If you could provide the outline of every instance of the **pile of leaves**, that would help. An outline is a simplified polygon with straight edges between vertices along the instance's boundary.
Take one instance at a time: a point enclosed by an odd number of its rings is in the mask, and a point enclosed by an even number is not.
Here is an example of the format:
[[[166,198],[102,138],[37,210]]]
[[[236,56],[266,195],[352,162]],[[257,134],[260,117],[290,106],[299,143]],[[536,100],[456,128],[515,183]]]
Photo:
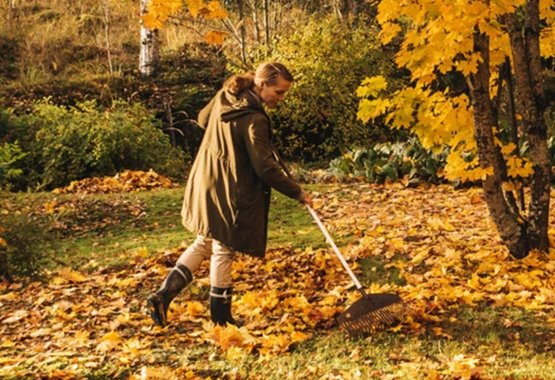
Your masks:
[[[335,317],[360,297],[331,250],[282,248],[269,250],[265,262],[242,255],[234,264],[233,273],[236,298],[233,304],[234,316],[244,322],[243,327],[216,327],[211,323],[207,306],[209,285],[207,262],[200,267],[193,282],[173,303],[169,313],[170,325],[162,329],[153,325],[144,310],[145,299],[162,281],[185,246],[154,255],[144,249],[123,253],[129,264],[110,269],[93,260],[79,270],[64,268],[52,273],[48,283],[33,283],[25,287],[18,284],[0,287],[0,306],[3,311],[0,321],[0,375],[81,376],[91,373],[114,377],[126,374],[136,378],[150,374],[174,374],[165,378],[220,378],[222,374],[211,368],[208,356],[195,361],[194,371],[180,352],[191,347],[217,346],[216,354],[230,361],[250,355],[266,360],[291,350],[315,334],[336,330]],[[388,333],[418,336],[425,334],[448,340],[453,338],[444,328],[446,323],[456,324],[461,307],[511,307],[526,311],[545,321],[546,330],[534,332],[542,337],[545,353],[555,349],[555,255],[534,252],[528,258],[518,261],[511,259],[499,241],[489,220],[481,189],[455,190],[446,186],[410,189],[397,185],[382,186],[363,184],[338,185],[324,194],[314,194],[316,208],[334,236],[354,234],[357,242],[341,250],[370,293],[397,292],[410,304],[415,313],[400,324],[390,328]],[[476,368],[491,359],[462,352],[449,360],[418,362],[420,371],[460,378],[480,378]],[[503,322],[507,327],[517,323],[508,317]]]
[[[77,181],[73,181],[66,187],[54,189],[53,192],[57,194],[77,193],[81,194],[116,193],[149,190],[164,188],[172,188],[178,186],[169,179],[151,170],[147,172],[143,171],[138,171],[126,170],[111,177],[100,177],[88,178]]]
[[[94,231],[102,231],[109,227],[120,224],[122,221],[132,220],[137,224],[146,214],[146,207],[144,203],[139,200],[131,200],[123,198],[113,197],[102,199],[89,197],[83,194],[79,194],[76,198],[67,198],[61,199],[55,198],[42,204],[42,207],[31,213],[31,217],[45,215],[51,219],[50,230],[65,235],[72,235]]]

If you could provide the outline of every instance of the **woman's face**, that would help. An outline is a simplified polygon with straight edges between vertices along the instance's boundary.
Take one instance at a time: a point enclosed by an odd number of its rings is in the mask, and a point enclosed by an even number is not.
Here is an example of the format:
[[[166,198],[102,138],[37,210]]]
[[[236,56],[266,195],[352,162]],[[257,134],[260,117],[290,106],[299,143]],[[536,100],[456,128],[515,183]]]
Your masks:
[[[286,92],[290,89],[291,83],[285,79],[280,75],[278,75],[276,83],[269,85],[265,83],[262,84],[260,92],[260,97],[263,103],[269,108],[274,108],[280,102],[284,100]]]

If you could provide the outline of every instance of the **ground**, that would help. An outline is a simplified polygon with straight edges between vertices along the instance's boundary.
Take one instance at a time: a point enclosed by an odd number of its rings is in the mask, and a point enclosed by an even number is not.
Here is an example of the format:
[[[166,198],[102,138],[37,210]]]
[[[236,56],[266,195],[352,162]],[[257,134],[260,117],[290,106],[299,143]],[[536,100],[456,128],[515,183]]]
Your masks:
[[[156,288],[192,237],[179,227],[179,205],[182,188],[119,194],[87,195],[42,193],[3,196],[4,215],[26,207],[35,215],[47,215],[57,239],[50,248],[56,257],[43,281],[6,283],[0,287],[0,378],[136,378],[319,379],[418,378],[441,379],[555,378],[555,256],[536,252],[522,261],[511,259],[499,240],[488,215],[481,190],[476,188],[456,190],[448,186],[424,186],[410,189],[400,185],[334,184],[310,186],[316,209],[369,293],[398,293],[411,309],[413,314],[398,324],[362,336],[351,337],[337,325],[336,316],[361,297],[304,208],[276,193],[273,197],[268,255],[264,261],[243,256],[234,264],[235,298],[233,308],[235,316],[245,323],[243,327],[212,327],[206,307],[209,287],[206,264],[195,276],[195,281],[173,303],[167,328],[155,327],[145,314],[144,300]]]

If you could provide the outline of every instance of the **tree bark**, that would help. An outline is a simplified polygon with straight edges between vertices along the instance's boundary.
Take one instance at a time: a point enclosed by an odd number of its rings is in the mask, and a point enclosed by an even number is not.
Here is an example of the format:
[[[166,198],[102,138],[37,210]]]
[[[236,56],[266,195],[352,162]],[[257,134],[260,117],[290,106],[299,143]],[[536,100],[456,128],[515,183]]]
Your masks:
[[[240,21],[240,37],[241,55],[241,59],[243,67],[247,66],[246,65],[246,34],[244,22],[245,22],[244,7],[244,5],[243,0],[238,0],[238,8]]]
[[[480,54],[482,59],[478,66],[476,73],[470,75],[469,83],[475,128],[475,136],[477,143],[480,166],[484,169],[493,169],[493,173],[487,175],[482,183],[489,211],[500,236],[514,257],[525,257],[530,249],[526,229],[526,221],[521,219],[509,206],[503,192],[502,185],[505,165],[494,137],[494,128],[498,125],[489,89],[490,78],[489,61],[489,38],[477,29],[474,34],[474,51]]]
[[[113,67],[111,54],[110,33],[110,25],[109,0],[105,0],[104,3],[104,29],[106,48],[108,65],[109,67],[110,76],[113,76]]]
[[[11,22],[13,17],[13,15],[15,12],[15,0],[9,0],[8,7],[8,13],[7,18],[8,22]]]
[[[256,43],[259,44],[260,42],[260,28],[258,16],[257,8],[256,4],[253,2],[249,5],[251,6],[253,23],[254,27],[254,35]]]
[[[158,32],[155,28],[154,30],[145,27],[141,21],[140,36],[140,49],[139,70],[142,77],[150,77],[154,75],[158,66],[159,55]],[[148,8],[148,0],[140,0],[140,13],[142,17],[146,13]]]
[[[270,45],[270,19],[269,12],[270,14],[269,4],[269,0],[263,0],[263,11],[264,29],[265,43],[268,48]]]
[[[531,193],[528,217],[529,222],[528,231],[530,238],[531,249],[538,249],[545,252],[549,249],[548,228],[551,175],[549,153],[547,143],[547,128],[544,117],[545,105],[545,98],[543,90],[543,78],[539,50],[539,9],[538,0],[528,0],[525,7],[524,25],[518,18],[516,13],[508,16],[507,21],[515,73],[515,79],[517,90],[517,109],[521,117],[523,131],[527,136],[529,144],[529,153],[533,168],[533,172],[531,180]]]
[[[516,150],[516,154],[520,155],[520,149],[518,129],[518,125],[516,116],[516,112],[515,101],[514,96],[515,92],[513,83],[511,65],[510,60],[507,56],[503,66],[504,76],[506,80],[507,84],[507,88],[509,105],[509,113],[511,133],[511,141],[515,144]],[[525,202],[524,191],[523,187],[520,187],[518,191],[518,206],[520,211],[524,212],[526,208]]]

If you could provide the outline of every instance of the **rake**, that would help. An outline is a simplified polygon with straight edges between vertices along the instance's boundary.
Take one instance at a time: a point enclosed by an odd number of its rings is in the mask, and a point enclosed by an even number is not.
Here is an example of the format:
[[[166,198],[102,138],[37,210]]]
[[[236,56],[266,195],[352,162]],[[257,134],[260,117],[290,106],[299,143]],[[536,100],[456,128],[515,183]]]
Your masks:
[[[325,227],[316,213],[310,206],[306,206],[309,212],[315,221],[353,282],[362,297],[341,314],[337,318],[340,326],[348,331],[352,335],[359,335],[366,332],[372,332],[381,327],[385,327],[401,320],[406,315],[411,313],[409,306],[396,294],[383,293],[381,294],[367,294],[363,288],[360,282],[351,269]]]
[[[309,212],[322,232],[346,271],[349,275],[362,297],[341,314],[337,318],[339,325],[346,330],[351,336],[357,336],[366,333],[371,333],[382,327],[388,326],[400,321],[406,316],[412,314],[410,307],[398,295],[389,293],[367,294],[358,279],[350,268],[344,257],[341,253],[324,225],[316,213],[310,206],[306,205]],[[274,157],[283,169],[289,178],[294,178],[277,151],[273,150]]]

